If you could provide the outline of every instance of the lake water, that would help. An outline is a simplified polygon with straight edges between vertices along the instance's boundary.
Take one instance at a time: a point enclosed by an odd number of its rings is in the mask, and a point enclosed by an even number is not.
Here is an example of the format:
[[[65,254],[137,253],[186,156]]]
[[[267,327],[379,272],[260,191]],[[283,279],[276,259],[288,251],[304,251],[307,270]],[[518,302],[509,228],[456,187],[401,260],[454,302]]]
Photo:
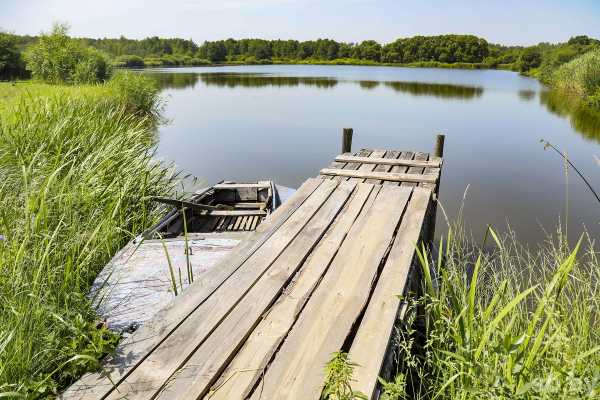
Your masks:
[[[170,122],[159,128],[158,156],[176,164],[178,168],[211,183],[222,179],[237,180],[273,179],[279,184],[296,187],[327,165],[340,150],[342,127],[354,127],[353,150],[368,148],[431,151],[437,132],[446,134],[445,158],[440,195],[441,203],[451,219],[456,216],[468,186],[464,207],[465,222],[477,237],[482,237],[487,223],[502,231],[509,225],[524,242],[535,243],[545,238],[544,228],[552,232],[561,218],[564,222],[567,203],[570,236],[576,238],[584,225],[596,237],[600,232],[600,205],[571,170],[565,179],[564,161],[555,153],[545,149],[539,139],[544,138],[565,152],[596,187],[600,189],[600,166],[593,156],[600,156],[600,119],[582,109],[577,104],[550,92],[536,81],[508,71],[424,69],[350,66],[270,66],[251,66],[161,69],[143,70],[159,81],[167,100],[165,114]],[[438,212],[438,234],[444,231],[445,223]]]

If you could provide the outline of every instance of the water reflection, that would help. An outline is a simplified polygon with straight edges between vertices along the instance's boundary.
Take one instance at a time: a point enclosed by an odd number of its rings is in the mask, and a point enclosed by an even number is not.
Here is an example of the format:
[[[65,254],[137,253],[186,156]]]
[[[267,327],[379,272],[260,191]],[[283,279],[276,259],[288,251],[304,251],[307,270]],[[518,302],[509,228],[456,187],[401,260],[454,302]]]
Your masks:
[[[429,96],[453,99],[473,99],[481,96],[485,90],[481,87],[448,84],[394,81],[352,80],[342,80],[326,77],[306,77],[280,76],[268,74],[246,73],[163,73],[149,72],[146,74],[156,80],[161,88],[176,89],[193,88],[199,81],[208,86],[235,88],[286,87],[308,86],[323,89],[330,89],[335,87],[341,82],[358,84],[361,89],[372,90],[382,85],[397,92],[410,94],[416,96]]]
[[[359,81],[359,86],[363,89],[369,90],[377,87],[381,84],[380,83],[379,81],[368,81],[364,80],[366,81]]]
[[[179,89],[194,88],[198,81],[198,73],[172,73],[152,72],[148,72],[144,71],[144,74],[149,77],[156,81],[158,85],[161,89]]]
[[[519,98],[524,101],[530,101],[534,99],[536,95],[536,92],[532,90],[519,90],[518,93]]]
[[[398,81],[394,82],[385,82],[386,86],[391,88],[397,92],[408,93],[415,96],[430,96],[442,98],[465,99],[471,99],[479,97],[483,94],[484,90],[482,87],[478,87],[446,84],[427,83],[415,82],[403,82]]]
[[[180,89],[193,88],[200,82],[208,86],[236,88],[284,87],[307,86],[322,89],[330,89],[336,87],[340,82],[355,83],[363,90],[372,90],[383,86],[400,93],[405,93],[415,96],[428,96],[449,99],[460,99],[467,100],[479,98],[484,94],[484,88],[477,86],[415,82],[361,80],[349,81],[326,77],[305,77],[281,76],[264,73],[234,73],[230,72],[208,73],[183,72],[179,73],[146,72],[145,74],[155,80],[161,89]],[[585,106],[578,100],[553,91],[541,91],[540,96],[540,102],[552,113],[569,119],[572,127],[584,137],[600,143],[600,111],[592,110]],[[537,95],[536,91],[527,89],[517,91],[519,99],[526,102],[534,100]]]
[[[162,89],[180,89],[193,88],[200,82],[207,86],[234,88],[287,87],[309,86],[324,89],[332,89],[340,83],[357,84],[360,88],[368,91],[381,87],[390,88],[396,92],[409,94],[415,96],[428,96],[440,98],[469,100],[481,97],[484,93],[484,87],[463,85],[399,81],[355,80],[347,80],[328,77],[306,77],[280,76],[267,73],[236,73],[232,72],[200,73],[186,72],[170,73],[143,71],[146,75],[154,79]],[[600,143],[600,111],[592,110],[586,107],[578,100],[553,91],[542,91],[539,95],[541,104],[545,106],[551,113],[569,119],[573,128],[584,137]],[[528,89],[524,89],[517,92],[519,99],[525,102],[532,102],[536,97],[538,92]]]
[[[214,86],[234,88],[239,87],[249,88],[268,87],[280,87],[309,86],[328,89],[334,87],[338,84],[338,80],[333,78],[319,77],[300,77],[278,76],[267,74],[228,73],[210,73],[208,74],[199,74],[200,80],[208,86]]]
[[[584,137],[588,139],[593,140],[600,143],[600,111],[591,109],[585,106],[579,99],[570,97],[555,91],[544,91],[540,93],[540,102],[552,113],[560,116],[564,118],[568,118],[573,128]]]

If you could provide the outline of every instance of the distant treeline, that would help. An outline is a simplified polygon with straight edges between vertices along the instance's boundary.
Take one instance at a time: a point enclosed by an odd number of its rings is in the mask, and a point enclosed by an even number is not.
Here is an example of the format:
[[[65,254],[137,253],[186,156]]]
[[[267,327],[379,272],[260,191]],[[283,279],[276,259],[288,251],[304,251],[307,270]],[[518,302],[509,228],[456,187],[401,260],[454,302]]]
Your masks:
[[[320,64],[381,64],[457,68],[495,68],[510,69],[537,76],[546,81],[555,69],[594,48],[600,47],[600,41],[584,36],[577,36],[564,43],[555,44],[543,43],[533,46],[506,46],[488,43],[485,39],[470,35],[439,35],[402,38],[383,45],[371,39],[357,43],[338,42],[330,39],[321,39],[308,41],[251,39],[208,41],[200,45],[190,39],[149,37],[141,40],[128,39],[124,37],[95,39],[83,38],[75,39],[83,45],[97,49],[109,59],[113,66],[123,67],[172,66],[222,64],[311,63]],[[38,42],[38,36],[17,36],[0,32],[0,78],[20,77],[27,74],[26,67],[19,54]]]
[[[411,38],[399,39],[384,46],[373,40],[367,40],[360,43],[349,43],[339,42],[329,39],[320,39],[312,41],[246,39],[239,40],[229,39],[220,41],[206,42],[197,50],[200,56],[214,62],[231,62],[253,60],[320,60],[351,59],[390,63],[408,63],[420,61],[436,61],[446,63],[460,62],[475,63],[482,62],[488,54],[488,43],[483,39],[469,35],[443,35],[439,36],[416,36]]]

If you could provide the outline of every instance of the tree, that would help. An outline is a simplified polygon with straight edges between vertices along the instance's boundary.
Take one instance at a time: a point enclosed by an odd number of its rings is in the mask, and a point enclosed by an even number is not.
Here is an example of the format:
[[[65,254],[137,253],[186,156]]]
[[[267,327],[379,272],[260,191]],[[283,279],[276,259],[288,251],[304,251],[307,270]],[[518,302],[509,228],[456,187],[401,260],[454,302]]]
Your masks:
[[[518,63],[520,72],[526,72],[532,69],[540,66],[542,61],[542,57],[541,53],[537,47],[529,47],[524,50],[521,54]]]
[[[63,24],[55,24],[50,33],[40,35],[38,43],[32,46],[25,55],[27,69],[32,72],[33,77],[51,83],[91,83],[100,82],[108,79],[110,75],[110,67],[105,56],[99,50],[86,46],[84,42],[71,38],[67,35],[68,27]]]
[[[0,32],[0,79],[12,79],[24,77],[26,73],[23,60],[20,52],[17,47],[15,37],[7,33]]]
[[[362,42],[354,48],[354,55],[356,58],[373,61],[380,61],[381,57],[382,49],[381,45],[375,41],[371,40],[367,40]]]

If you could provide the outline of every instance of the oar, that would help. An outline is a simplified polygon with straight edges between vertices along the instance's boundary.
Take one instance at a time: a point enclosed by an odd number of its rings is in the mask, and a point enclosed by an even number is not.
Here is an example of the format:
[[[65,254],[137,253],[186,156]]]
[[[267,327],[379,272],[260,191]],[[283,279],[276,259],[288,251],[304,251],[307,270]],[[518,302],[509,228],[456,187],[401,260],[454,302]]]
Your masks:
[[[195,203],[188,201],[168,198],[158,197],[152,197],[151,200],[157,202],[161,203],[175,206],[179,208],[187,207],[192,209],[196,209],[209,211],[226,210],[234,210],[235,208],[231,206],[225,205],[221,205],[213,206],[202,204]]]

